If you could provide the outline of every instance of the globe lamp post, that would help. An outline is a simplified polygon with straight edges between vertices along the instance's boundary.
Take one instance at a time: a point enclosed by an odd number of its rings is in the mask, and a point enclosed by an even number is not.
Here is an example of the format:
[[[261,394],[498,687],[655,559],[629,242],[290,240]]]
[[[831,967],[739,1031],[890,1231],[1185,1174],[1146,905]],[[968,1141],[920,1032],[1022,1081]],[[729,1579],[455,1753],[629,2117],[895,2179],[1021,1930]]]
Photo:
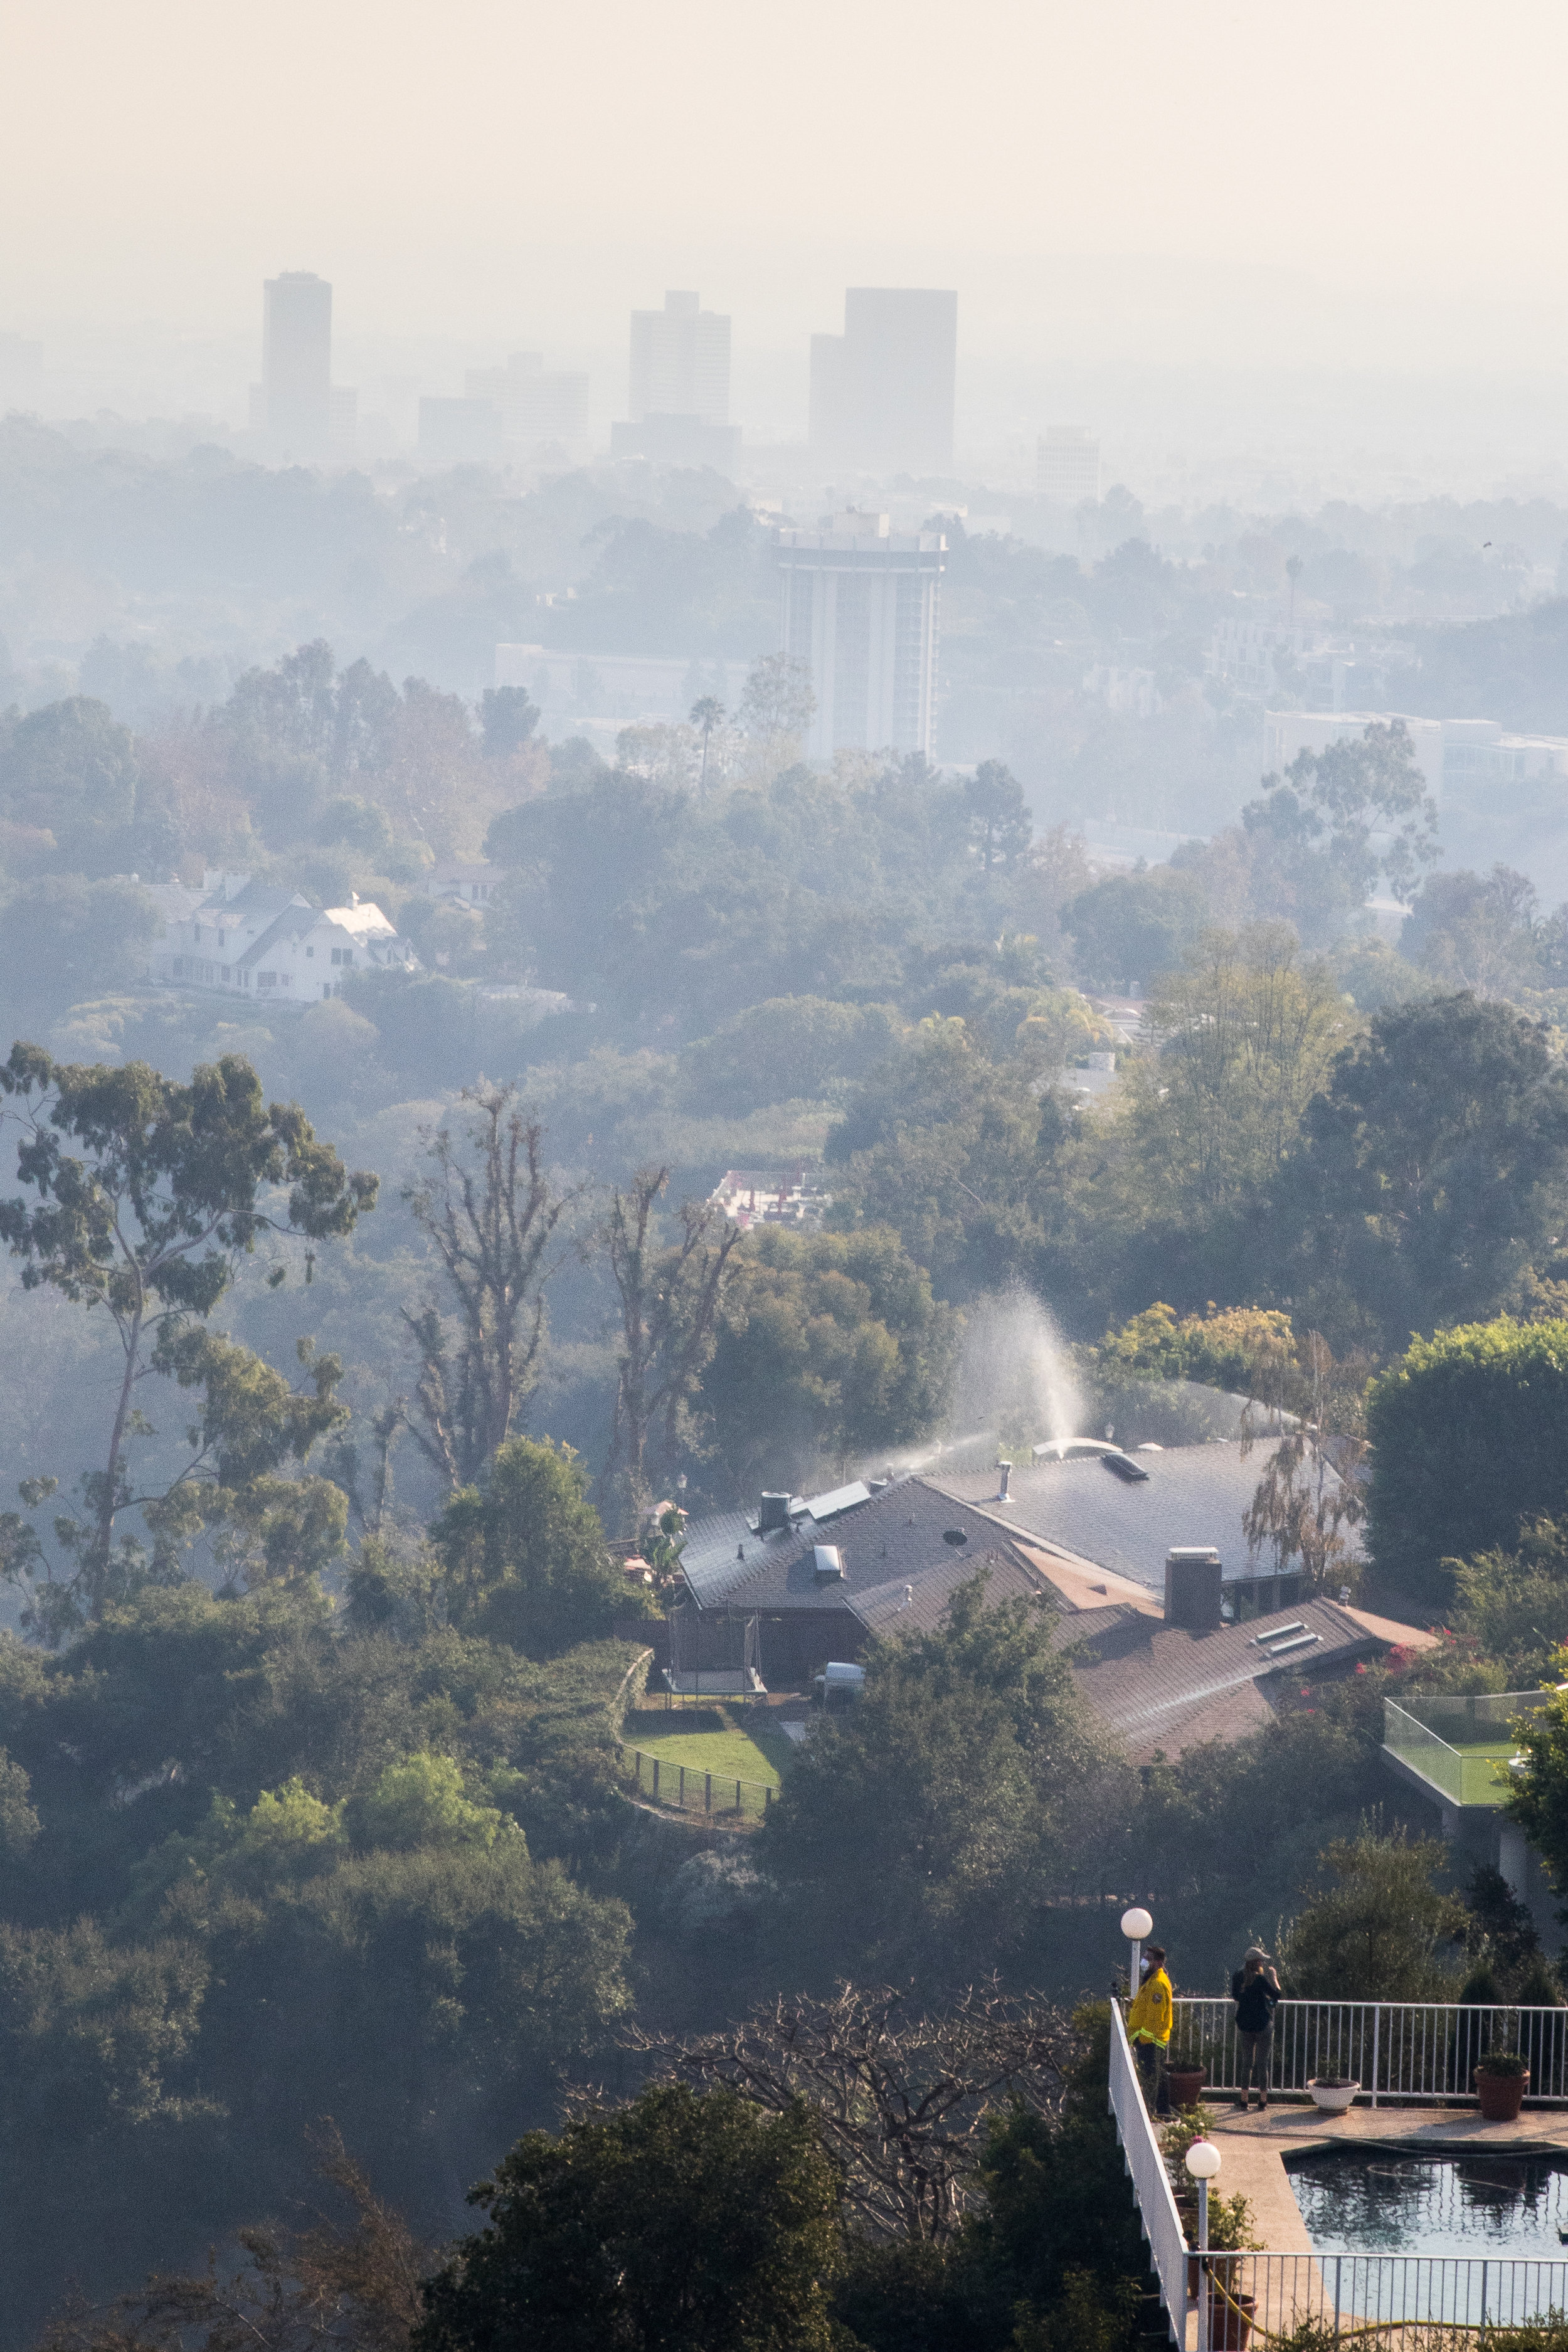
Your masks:
[[[1210,2181],[1220,2174],[1222,2160],[1219,2149],[1208,2139],[1198,2139],[1188,2148],[1184,2160],[1186,2170],[1198,2185],[1199,2311],[1198,2352],[1211,2352],[1211,2293],[1207,2263],[1201,2259],[1208,2253],[1208,2192]]]
[[[1131,1945],[1130,1974],[1130,1997],[1136,1997],[1140,1984],[1140,1972],[1142,1941],[1152,1934],[1153,1922],[1151,1914],[1142,1907],[1133,1906],[1123,1913],[1121,1922],[1121,1931]]]

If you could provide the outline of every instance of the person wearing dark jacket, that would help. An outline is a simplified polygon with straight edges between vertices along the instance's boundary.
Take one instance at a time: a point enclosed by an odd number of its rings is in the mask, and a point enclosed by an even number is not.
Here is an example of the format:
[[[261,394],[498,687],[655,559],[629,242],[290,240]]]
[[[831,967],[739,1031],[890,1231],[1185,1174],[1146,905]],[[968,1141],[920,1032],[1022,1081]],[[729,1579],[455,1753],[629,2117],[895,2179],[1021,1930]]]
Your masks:
[[[1235,2104],[1245,2110],[1249,2108],[1253,2080],[1256,2075],[1261,2110],[1268,2107],[1274,2010],[1283,1992],[1279,1977],[1263,1948],[1254,1945],[1245,1954],[1243,1967],[1232,1974],[1231,1990],[1236,2007],[1236,2021],[1240,2066],[1240,2094]]]

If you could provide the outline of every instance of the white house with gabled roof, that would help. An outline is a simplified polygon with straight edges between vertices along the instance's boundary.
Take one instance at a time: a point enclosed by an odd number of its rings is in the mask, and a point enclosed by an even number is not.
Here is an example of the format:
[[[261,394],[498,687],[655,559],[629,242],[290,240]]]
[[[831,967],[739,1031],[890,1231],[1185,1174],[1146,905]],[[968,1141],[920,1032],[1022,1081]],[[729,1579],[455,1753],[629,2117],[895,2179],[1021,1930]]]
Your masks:
[[[286,887],[257,883],[246,873],[207,873],[208,894],[186,920],[171,928],[167,976],[174,985],[208,989],[259,1003],[308,1004],[340,993],[343,978],[350,970],[420,969],[415,951],[378,907],[353,895],[350,906],[324,909]]]

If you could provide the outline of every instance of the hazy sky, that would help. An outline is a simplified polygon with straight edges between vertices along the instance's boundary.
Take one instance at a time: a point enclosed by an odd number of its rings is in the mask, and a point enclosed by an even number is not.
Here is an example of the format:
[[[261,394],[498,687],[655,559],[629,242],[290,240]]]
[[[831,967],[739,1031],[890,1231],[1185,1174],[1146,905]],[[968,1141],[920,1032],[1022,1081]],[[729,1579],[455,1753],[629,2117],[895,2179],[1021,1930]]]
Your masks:
[[[1173,257],[1189,264],[1305,272],[1329,294],[1388,289],[1407,301],[1556,294],[1568,261],[1561,110],[1568,11],[1545,0],[1320,0],[1312,9],[1197,0],[798,0],[787,9],[747,0],[580,0],[547,8],[475,0],[2,0],[0,323],[46,329],[53,319],[155,317],[226,330],[255,319],[258,278],[282,267],[319,268],[340,286],[339,306],[372,331],[492,331],[500,309],[567,332],[579,311],[694,282],[770,339],[826,323],[846,277],[975,281],[970,328],[1029,340],[1037,287],[994,266],[1007,257]],[[1251,298],[1244,272],[1228,295],[1243,317]]]

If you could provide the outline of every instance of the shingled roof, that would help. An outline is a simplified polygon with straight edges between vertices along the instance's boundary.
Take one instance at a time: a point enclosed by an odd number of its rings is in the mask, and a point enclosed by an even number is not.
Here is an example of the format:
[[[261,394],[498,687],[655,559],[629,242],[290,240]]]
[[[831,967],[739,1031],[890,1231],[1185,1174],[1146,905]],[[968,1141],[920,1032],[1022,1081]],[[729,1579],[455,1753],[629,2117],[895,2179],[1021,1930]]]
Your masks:
[[[921,1478],[910,1477],[820,1522],[802,1507],[788,1529],[760,1536],[740,1514],[694,1525],[681,1564],[686,1583],[700,1607],[767,1612],[844,1608],[858,1613],[861,1597],[936,1577],[942,1601],[984,1562],[1008,1561],[1008,1589],[1042,1593],[1049,1589],[994,1520]],[[816,1552],[828,1545],[837,1551],[843,1575],[824,1580],[818,1573]]]
[[[1088,1704],[1137,1763],[1162,1753],[1173,1758],[1209,1740],[1235,1741],[1271,1720],[1279,1696],[1294,1685],[1341,1673],[1386,1646],[1384,1639],[1332,1601],[1316,1599],[1262,1618],[1199,1633],[1170,1626],[1127,1604],[1062,1614],[1058,1646],[1074,1645],[1073,1677]]]
[[[1263,1475],[1268,1445],[1263,1440],[1245,1457],[1238,1441],[1139,1452],[1131,1458],[1146,1475],[1131,1482],[1096,1457],[1015,1466],[1006,1499],[1000,1498],[995,1470],[941,1473],[938,1484],[947,1495],[983,1508],[998,1524],[1067,1557],[1129,1578],[1152,1591],[1163,1592],[1166,1553],[1174,1547],[1213,1546],[1220,1551],[1224,1580],[1236,1581],[1269,1572],[1248,1555],[1241,1521]]]

